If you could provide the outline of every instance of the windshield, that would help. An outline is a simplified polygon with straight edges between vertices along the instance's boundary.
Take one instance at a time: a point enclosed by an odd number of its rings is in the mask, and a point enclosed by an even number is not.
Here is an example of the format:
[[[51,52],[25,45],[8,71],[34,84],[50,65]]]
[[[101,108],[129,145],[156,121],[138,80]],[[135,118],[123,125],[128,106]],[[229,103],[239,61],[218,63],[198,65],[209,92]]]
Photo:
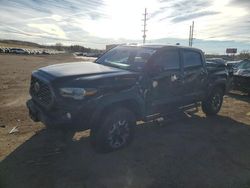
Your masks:
[[[141,71],[146,63],[147,63],[150,57],[154,54],[156,50],[151,48],[136,47],[120,46],[113,49],[112,49],[96,60],[96,63],[102,64],[104,65],[111,66],[123,69],[131,70],[136,71]]]

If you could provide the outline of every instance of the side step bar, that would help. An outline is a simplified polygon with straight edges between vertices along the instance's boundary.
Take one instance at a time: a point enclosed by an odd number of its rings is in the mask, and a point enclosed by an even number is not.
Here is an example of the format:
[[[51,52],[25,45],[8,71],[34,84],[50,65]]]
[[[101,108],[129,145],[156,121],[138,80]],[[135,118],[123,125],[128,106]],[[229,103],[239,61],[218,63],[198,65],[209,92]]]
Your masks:
[[[197,102],[189,105],[183,106],[179,108],[174,110],[174,111],[166,113],[167,114],[159,113],[153,114],[145,117],[144,121],[146,122],[155,120],[161,118],[167,117],[180,112],[184,112],[188,111],[192,109],[191,113],[195,113],[199,111],[198,108],[201,105],[199,104],[201,103]]]

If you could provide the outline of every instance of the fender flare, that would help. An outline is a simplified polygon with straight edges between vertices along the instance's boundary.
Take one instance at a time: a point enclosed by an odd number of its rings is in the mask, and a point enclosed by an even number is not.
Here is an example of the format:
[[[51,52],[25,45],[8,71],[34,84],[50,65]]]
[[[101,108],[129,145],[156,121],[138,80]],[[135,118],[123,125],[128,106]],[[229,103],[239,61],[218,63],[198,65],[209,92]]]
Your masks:
[[[145,102],[143,98],[139,95],[137,94],[136,96],[133,92],[127,93],[129,92],[121,92],[121,93],[113,95],[111,94],[103,96],[102,99],[100,99],[97,101],[98,103],[97,107],[92,115],[90,119],[90,127],[96,126],[95,125],[102,115],[103,112],[108,113],[108,112],[116,107],[122,106],[134,112],[137,118],[138,119],[144,117],[145,113]]]
[[[227,80],[225,79],[220,79],[218,80],[217,80],[211,83],[208,88],[208,93],[207,91],[208,95],[209,95],[215,87],[222,87],[223,92],[226,93],[227,89]]]

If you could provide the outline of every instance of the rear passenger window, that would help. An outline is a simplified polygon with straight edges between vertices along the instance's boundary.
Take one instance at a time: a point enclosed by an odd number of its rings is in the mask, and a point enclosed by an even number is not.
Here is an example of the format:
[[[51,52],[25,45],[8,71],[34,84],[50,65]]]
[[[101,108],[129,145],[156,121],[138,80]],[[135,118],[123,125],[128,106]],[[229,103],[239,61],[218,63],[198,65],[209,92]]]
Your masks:
[[[184,68],[187,67],[202,66],[202,61],[200,53],[195,52],[191,51],[184,51],[183,54],[183,58]]]
[[[179,55],[178,51],[164,51],[166,52],[162,52],[155,60],[156,64],[160,65],[165,69],[163,70],[178,69],[180,68],[180,62]]]

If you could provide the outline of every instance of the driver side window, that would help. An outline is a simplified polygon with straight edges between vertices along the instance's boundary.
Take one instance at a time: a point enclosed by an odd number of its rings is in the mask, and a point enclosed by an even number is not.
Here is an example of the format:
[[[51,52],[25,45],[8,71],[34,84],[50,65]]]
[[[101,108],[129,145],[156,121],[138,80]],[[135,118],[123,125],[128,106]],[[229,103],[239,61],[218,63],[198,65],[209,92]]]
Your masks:
[[[116,50],[112,51],[113,54],[105,59],[105,62],[111,62],[122,63],[126,63],[128,61],[130,54],[130,52],[129,51],[124,49],[125,50],[119,50],[121,51]]]
[[[173,70],[180,69],[180,61],[179,52],[176,50],[167,50],[165,51],[160,54],[159,55],[156,59],[155,62],[156,64],[163,68],[163,70]]]

